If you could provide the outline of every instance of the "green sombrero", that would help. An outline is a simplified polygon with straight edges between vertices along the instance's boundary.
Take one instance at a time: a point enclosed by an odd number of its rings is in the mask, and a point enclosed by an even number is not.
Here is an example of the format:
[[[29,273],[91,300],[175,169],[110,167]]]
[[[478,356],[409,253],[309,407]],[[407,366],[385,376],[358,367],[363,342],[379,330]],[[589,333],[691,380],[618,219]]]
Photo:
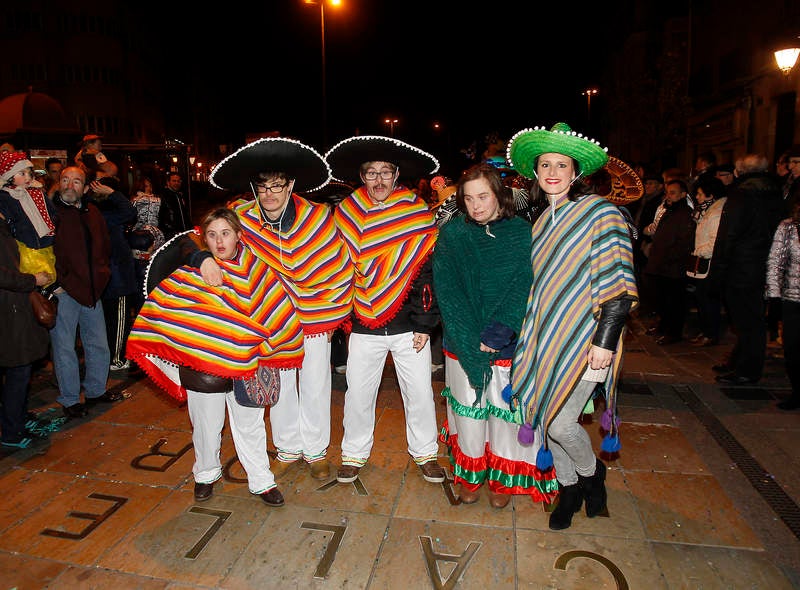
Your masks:
[[[570,157],[578,162],[581,175],[588,176],[602,167],[608,160],[607,149],[600,146],[599,142],[575,132],[565,123],[560,122],[555,124],[550,131],[542,127],[527,128],[516,133],[509,142],[507,150],[507,158],[519,174],[531,179],[535,178],[535,164],[536,158],[545,153],[559,153]]]

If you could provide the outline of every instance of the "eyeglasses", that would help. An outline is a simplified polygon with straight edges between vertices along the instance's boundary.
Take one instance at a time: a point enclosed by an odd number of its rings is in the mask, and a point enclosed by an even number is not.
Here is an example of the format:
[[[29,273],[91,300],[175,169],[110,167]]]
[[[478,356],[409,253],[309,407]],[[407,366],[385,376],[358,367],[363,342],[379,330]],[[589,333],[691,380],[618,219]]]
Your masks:
[[[374,170],[369,170],[363,174],[365,179],[371,181],[377,179],[379,175],[382,179],[387,180],[392,179],[395,173],[393,171],[385,170],[378,172]]]
[[[265,191],[263,192],[269,191],[273,193],[278,193],[282,192],[289,183],[288,182],[281,184],[268,185],[265,183],[256,183],[255,186],[258,191]]]

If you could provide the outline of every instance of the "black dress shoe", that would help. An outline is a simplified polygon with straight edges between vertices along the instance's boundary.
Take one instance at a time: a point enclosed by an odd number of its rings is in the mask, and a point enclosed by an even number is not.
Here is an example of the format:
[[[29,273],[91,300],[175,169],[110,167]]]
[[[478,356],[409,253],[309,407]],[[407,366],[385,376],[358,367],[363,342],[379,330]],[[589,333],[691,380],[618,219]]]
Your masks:
[[[725,374],[733,372],[734,367],[726,363],[721,363],[712,366],[712,371]]]
[[[758,383],[758,379],[754,379],[738,375],[734,373],[727,373],[729,374],[718,375],[715,377],[715,381],[722,384],[731,385],[746,385]]]
[[[77,403],[70,406],[63,407],[63,411],[64,415],[68,418],[78,418],[85,417],[88,413],[85,407],[82,403]]]
[[[283,496],[276,486],[269,491],[259,494],[259,495],[264,503],[272,507],[279,507],[284,505],[285,501]]]
[[[793,396],[777,404],[777,408],[784,410],[794,410],[800,408],[800,397],[795,397]]]
[[[87,397],[85,401],[86,405],[91,407],[99,403],[112,403],[120,401],[124,399],[124,395],[120,392],[107,391],[100,396],[93,398]]]
[[[194,497],[197,502],[202,502],[210,499],[213,494],[213,482],[211,483],[195,483],[194,490]]]

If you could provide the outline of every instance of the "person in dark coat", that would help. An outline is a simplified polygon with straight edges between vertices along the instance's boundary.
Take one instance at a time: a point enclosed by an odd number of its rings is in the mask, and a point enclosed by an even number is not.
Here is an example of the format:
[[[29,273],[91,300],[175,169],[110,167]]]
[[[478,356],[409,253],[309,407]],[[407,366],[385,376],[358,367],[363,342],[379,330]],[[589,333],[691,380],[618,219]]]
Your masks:
[[[35,320],[28,294],[37,287],[51,283],[54,277],[46,272],[27,274],[19,271],[20,256],[17,242],[4,215],[0,212],[0,323],[3,327],[4,336],[0,341],[0,423],[2,447],[24,448],[30,445],[33,436],[25,429],[27,414],[27,398],[33,363],[47,355],[49,344],[49,332]]]
[[[694,245],[695,226],[687,199],[687,187],[683,180],[669,180],[666,185],[665,211],[659,220],[652,238],[652,246],[644,271],[653,286],[659,320],[657,331],[660,335],[656,341],[660,346],[681,341],[686,312],[686,263]]]
[[[785,215],[781,184],[777,175],[768,171],[770,162],[764,155],[748,154],[736,160],[736,179],[730,189],[722,214],[709,275],[713,287],[722,294],[729,316],[730,325],[736,336],[736,342],[727,361],[712,368],[720,374],[715,378],[720,383],[738,385],[755,383],[761,378],[765,359],[767,332],[764,295],[766,282],[767,260],[776,228]]]
[[[182,186],[182,179],[178,173],[168,173],[167,181],[161,196],[161,206],[159,212],[159,220],[158,225],[164,234],[165,240],[169,240],[175,235],[191,228],[191,220],[188,202],[180,190]]]

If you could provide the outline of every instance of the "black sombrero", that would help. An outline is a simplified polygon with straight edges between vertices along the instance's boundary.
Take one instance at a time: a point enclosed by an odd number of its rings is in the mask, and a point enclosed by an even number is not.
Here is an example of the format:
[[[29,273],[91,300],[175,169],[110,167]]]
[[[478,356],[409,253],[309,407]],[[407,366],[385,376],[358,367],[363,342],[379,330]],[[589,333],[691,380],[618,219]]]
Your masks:
[[[374,161],[390,162],[399,168],[400,177],[412,180],[434,173],[439,170],[439,162],[434,156],[422,150],[404,142],[390,137],[365,135],[351,137],[342,141],[335,145],[326,153],[325,158],[331,168],[334,178],[345,181],[359,177],[360,166],[365,162]]]
[[[210,175],[209,182],[214,186],[221,189],[247,190],[251,180],[263,171],[282,172],[295,181],[294,190],[298,192],[316,190],[328,183],[331,177],[330,168],[322,156],[314,149],[298,141],[286,138],[263,138],[244,146],[218,163]]]

